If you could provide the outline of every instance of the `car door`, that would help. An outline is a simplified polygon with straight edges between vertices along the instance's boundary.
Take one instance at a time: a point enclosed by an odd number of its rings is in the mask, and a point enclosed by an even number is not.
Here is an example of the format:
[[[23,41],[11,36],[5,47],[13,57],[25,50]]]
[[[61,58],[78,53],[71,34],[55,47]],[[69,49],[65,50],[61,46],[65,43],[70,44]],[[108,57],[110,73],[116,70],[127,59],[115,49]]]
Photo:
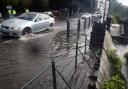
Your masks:
[[[33,24],[32,27],[33,32],[38,32],[42,30],[42,26],[43,28],[45,26],[44,21],[44,17],[43,17],[40,15],[38,15],[35,19]]]
[[[48,29],[50,25],[50,17],[47,15],[42,15],[42,18],[44,18],[42,29]]]

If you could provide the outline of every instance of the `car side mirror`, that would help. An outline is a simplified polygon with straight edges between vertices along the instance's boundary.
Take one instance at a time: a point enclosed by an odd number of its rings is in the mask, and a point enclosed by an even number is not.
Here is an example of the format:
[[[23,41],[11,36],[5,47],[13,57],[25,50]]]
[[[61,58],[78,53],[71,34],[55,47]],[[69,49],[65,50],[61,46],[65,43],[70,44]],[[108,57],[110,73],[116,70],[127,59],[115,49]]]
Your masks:
[[[36,20],[35,18],[34,22],[38,22],[37,18]]]

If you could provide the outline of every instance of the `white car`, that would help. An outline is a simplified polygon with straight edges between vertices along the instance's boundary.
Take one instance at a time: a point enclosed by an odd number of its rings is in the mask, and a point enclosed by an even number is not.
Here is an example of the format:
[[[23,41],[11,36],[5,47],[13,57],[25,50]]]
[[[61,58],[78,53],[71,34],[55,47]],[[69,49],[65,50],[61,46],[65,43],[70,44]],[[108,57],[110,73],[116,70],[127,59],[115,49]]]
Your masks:
[[[46,14],[52,17],[54,16],[52,12],[48,11],[49,12],[44,12],[44,14]]]
[[[81,18],[81,19],[92,18],[92,15],[88,13],[86,13],[82,15]]]
[[[28,13],[24,13],[19,16],[15,18],[9,19],[2,22],[0,28],[0,33],[1,31],[2,35],[15,36],[19,37],[27,34],[39,32],[47,29],[51,26],[53,26],[55,24],[55,20],[54,18],[42,13],[34,12],[26,12]]]

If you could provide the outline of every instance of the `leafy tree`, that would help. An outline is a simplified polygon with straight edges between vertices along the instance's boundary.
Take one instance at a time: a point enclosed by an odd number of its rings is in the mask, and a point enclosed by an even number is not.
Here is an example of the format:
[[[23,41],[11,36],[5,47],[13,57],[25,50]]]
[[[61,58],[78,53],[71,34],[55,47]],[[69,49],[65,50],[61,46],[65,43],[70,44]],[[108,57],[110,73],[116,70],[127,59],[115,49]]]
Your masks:
[[[81,11],[94,11],[95,7],[95,0],[0,0],[0,12],[5,12],[7,11],[6,8],[7,5],[11,5],[18,11],[22,12],[24,9],[24,8],[28,8],[32,10],[33,11],[42,11],[51,9],[53,10],[57,10],[67,8],[70,10],[77,11],[79,9]]]
[[[111,13],[113,17],[117,19],[117,22],[120,22],[118,21],[120,17],[121,18],[128,18],[128,7],[124,6],[116,0],[114,0],[113,2],[112,0],[111,8],[111,12],[113,13]]]
[[[41,0],[32,0],[31,7],[34,11],[40,11],[42,7],[42,3]]]
[[[95,7],[95,0],[50,0],[50,3],[51,9],[56,9],[65,8],[74,9],[75,10],[79,8],[80,10],[85,11],[93,11]]]

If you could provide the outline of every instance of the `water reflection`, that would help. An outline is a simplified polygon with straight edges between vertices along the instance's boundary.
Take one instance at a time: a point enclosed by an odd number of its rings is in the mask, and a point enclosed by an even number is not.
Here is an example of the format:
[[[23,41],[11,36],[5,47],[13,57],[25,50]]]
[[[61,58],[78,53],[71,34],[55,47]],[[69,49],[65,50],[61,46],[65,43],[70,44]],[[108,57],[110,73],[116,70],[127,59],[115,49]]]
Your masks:
[[[0,79],[0,89],[17,89],[19,88],[29,80],[33,78],[34,75],[36,75],[36,73],[40,71],[42,67],[48,64],[49,58],[44,54],[47,54],[48,51],[47,51],[49,47],[48,47],[50,43],[47,39],[46,41],[44,36],[44,38],[31,39],[26,41],[22,41],[17,38],[11,37],[2,37],[2,39],[0,45]]]

